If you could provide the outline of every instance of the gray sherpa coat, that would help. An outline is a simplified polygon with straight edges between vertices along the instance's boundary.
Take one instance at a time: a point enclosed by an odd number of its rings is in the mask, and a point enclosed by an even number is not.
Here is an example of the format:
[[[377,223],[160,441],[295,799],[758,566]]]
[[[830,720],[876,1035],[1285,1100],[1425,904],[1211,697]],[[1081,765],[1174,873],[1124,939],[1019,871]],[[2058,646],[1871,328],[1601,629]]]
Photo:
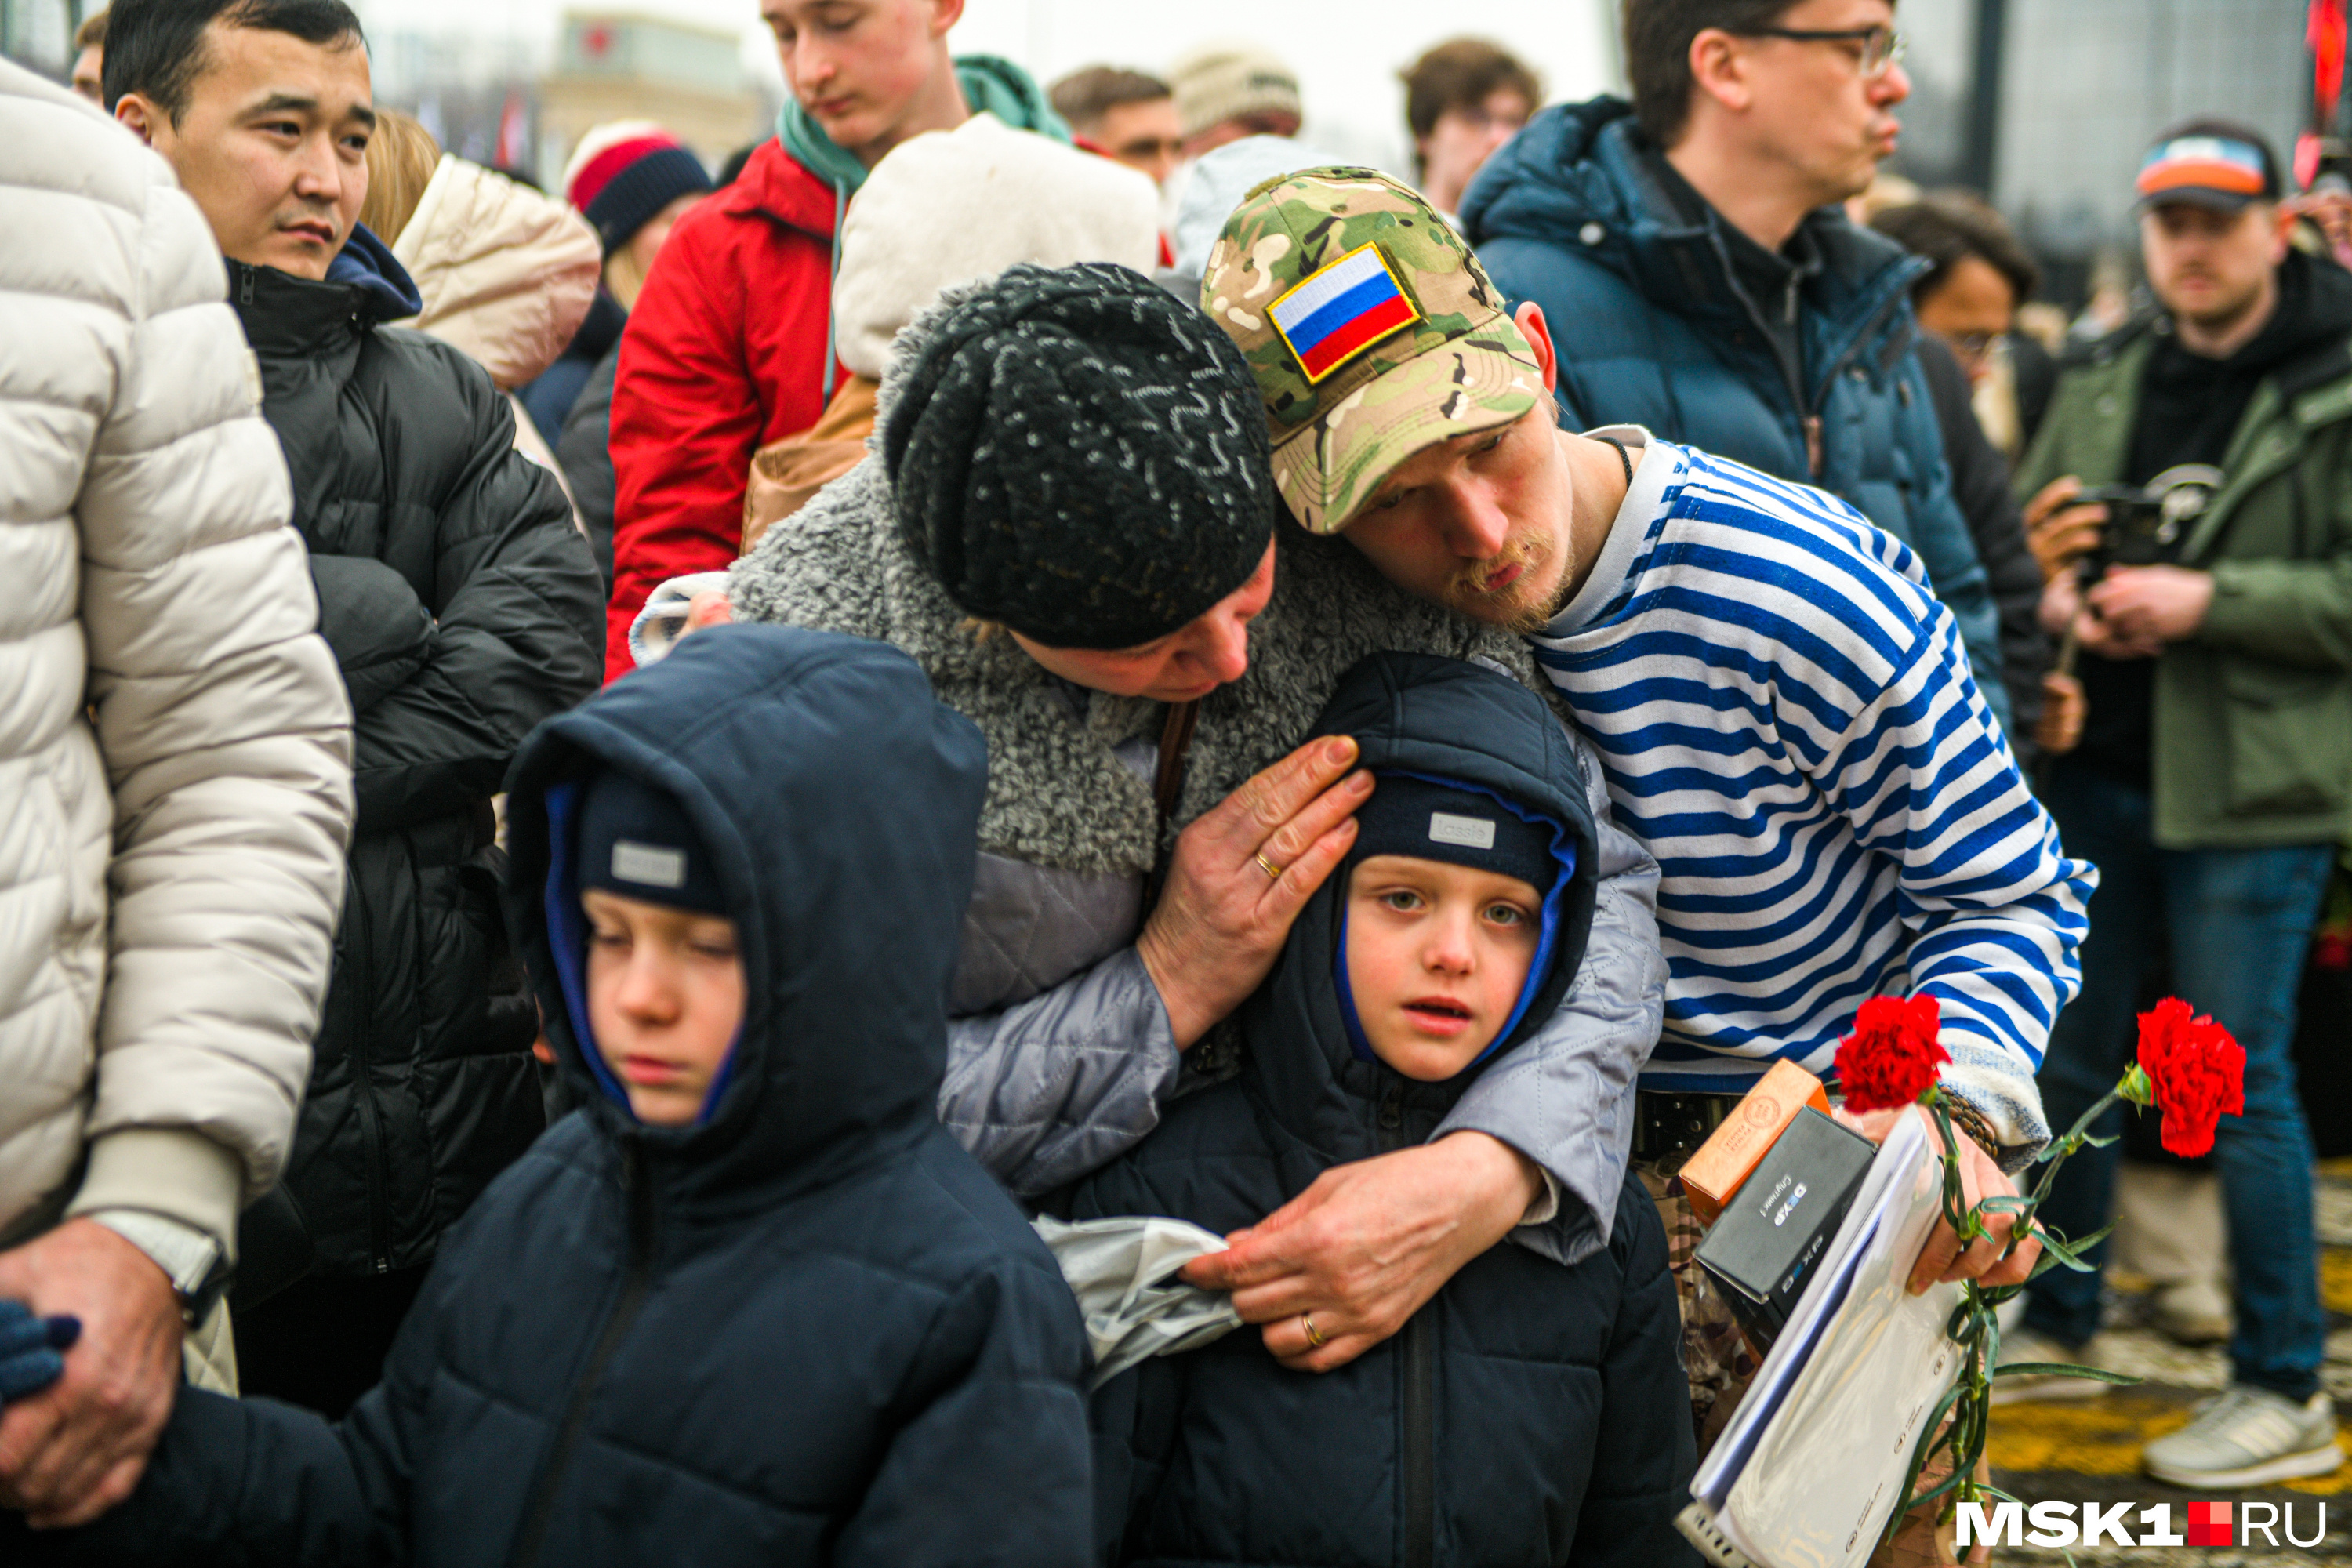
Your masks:
[[[1162,1005],[1133,944],[1143,920],[1142,889],[1158,851],[1152,787],[1162,706],[1077,688],[1047,673],[1006,636],[982,637],[902,542],[882,463],[871,457],[767,534],[731,574],[728,591],[737,620],[782,622],[887,640],[921,663],[940,699],[976,721],[989,743],[990,774],[980,829],[981,857],[953,994],[942,1120],[1000,1180],[1024,1195],[1043,1193],[1094,1171],[1151,1131],[1182,1068]],[[1658,1035],[1664,974],[1654,919],[1657,868],[1643,848],[1611,825],[1601,770],[1577,742],[1601,841],[1600,893],[1588,952],[1576,984],[1552,1021],[1486,1073],[1439,1131],[1484,1130],[1531,1156],[1574,1198],[1517,1238],[1569,1262],[1604,1244],[1630,1144],[1633,1082]],[[1365,654],[1390,648],[1485,659],[1543,691],[1523,639],[1459,618],[1387,583],[1349,546],[1280,526],[1275,597],[1252,626],[1249,671],[1203,701],[1173,826],[1179,829],[1299,744],[1341,675]],[[926,316],[904,331],[878,400],[883,419],[895,400],[897,367],[929,326]]]

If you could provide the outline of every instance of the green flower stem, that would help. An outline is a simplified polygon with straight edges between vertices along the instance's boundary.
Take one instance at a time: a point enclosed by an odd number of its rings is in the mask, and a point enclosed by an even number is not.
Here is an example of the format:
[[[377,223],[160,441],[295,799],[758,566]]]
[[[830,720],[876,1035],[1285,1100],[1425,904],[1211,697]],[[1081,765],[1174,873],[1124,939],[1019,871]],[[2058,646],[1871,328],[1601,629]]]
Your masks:
[[[1989,1438],[1991,1383],[2000,1373],[1998,1308],[2020,1293],[2021,1285],[1984,1288],[1973,1279],[1961,1281],[1961,1297],[1946,1333],[1965,1351],[1960,1374],[1921,1430],[1904,1484],[1905,1504],[1889,1517],[1882,1541],[1891,1541],[1905,1516],[1916,1507],[1943,1498],[1939,1517],[1948,1521],[1960,1503],[2007,1496],[1974,1479]],[[1997,1196],[1969,1205],[1959,1171],[1958,1144],[1941,1086],[1931,1086],[1921,1097],[1943,1141],[1943,1214],[1963,1247],[1991,1234],[1987,1216],[2003,1213],[2012,1218],[2004,1259],[2031,1237],[2045,1248],[2035,1273],[2055,1265],[2087,1271],[2080,1254],[2105,1236],[2105,1228],[2082,1241],[2071,1243],[2037,1222],[2037,1214],[2062,1163],[2083,1147],[2112,1142],[2088,1131],[2119,1099],[2144,1108],[2153,1101],[2153,1088],[2144,1069],[2135,1061],[2112,1090],[2089,1108],[2066,1133],[2035,1157],[2047,1167],[2031,1194]],[[2127,1385],[2140,1379],[2085,1367],[2040,1363],[2009,1369],[2036,1374],[2081,1375]],[[1953,1467],[1949,1477],[1924,1493],[1913,1492],[1924,1469],[1938,1452],[1948,1450]]]

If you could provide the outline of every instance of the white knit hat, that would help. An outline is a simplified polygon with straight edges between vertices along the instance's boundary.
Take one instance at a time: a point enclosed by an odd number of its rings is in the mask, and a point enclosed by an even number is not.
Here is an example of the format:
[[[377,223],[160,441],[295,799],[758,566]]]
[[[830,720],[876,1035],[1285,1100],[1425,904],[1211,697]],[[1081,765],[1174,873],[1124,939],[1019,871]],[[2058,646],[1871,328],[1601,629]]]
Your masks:
[[[1182,135],[1189,139],[1226,121],[1255,113],[1283,112],[1297,118],[1304,112],[1297,74],[1281,59],[1254,44],[1236,42],[1206,47],[1179,60],[1167,75],[1179,112]]]
[[[848,205],[832,299],[839,358],[852,372],[879,381],[895,334],[952,284],[991,279],[1020,261],[1058,268],[1082,261],[1109,261],[1149,275],[1158,258],[1157,188],[1150,177],[1110,160],[1005,124],[983,112],[951,132],[928,132],[900,143],[877,163]]]

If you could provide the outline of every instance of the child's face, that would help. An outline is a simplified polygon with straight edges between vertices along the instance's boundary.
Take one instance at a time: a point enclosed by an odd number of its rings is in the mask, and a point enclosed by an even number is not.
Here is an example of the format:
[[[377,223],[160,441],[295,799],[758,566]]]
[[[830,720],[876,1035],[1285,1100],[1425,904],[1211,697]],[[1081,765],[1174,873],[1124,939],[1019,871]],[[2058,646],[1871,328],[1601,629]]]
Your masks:
[[[1391,855],[1369,857],[1356,868],[1349,885],[1346,961],[1349,982],[1365,1037],[1378,1058],[1408,1078],[1433,1083],[1454,1078],[1477,1058],[1507,1022],[1528,973],[1539,934],[1541,900],[1533,887],[1517,879],[1450,863]]]
[[[635,1117],[646,1124],[675,1126],[693,1123],[738,1031],[744,1012],[746,987],[734,924],[727,920],[592,889],[582,892],[582,906],[592,925],[587,972],[588,1011],[597,1049],[626,1091]]]

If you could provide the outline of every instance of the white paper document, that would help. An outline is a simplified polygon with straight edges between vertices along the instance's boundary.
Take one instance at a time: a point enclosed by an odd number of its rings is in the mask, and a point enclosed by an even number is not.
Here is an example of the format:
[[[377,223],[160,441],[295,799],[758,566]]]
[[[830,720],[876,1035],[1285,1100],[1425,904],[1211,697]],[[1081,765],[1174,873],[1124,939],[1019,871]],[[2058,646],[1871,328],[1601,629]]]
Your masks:
[[[1902,1118],[1887,1137],[1822,1263],[1727,1426],[1692,1481],[1693,1504],[1678,1522],[1704,1552],[1727,1568],[1856,1568],[1866,1560],[1895,1508],[1921,1427],[1958,1375],[1963,1353],[1944,1331],[1961,1294],[1958,1284],[1940,1284],[1913,1298],[1905,1284],[1941,1207],[1942,1173],[1919,1115]]]

